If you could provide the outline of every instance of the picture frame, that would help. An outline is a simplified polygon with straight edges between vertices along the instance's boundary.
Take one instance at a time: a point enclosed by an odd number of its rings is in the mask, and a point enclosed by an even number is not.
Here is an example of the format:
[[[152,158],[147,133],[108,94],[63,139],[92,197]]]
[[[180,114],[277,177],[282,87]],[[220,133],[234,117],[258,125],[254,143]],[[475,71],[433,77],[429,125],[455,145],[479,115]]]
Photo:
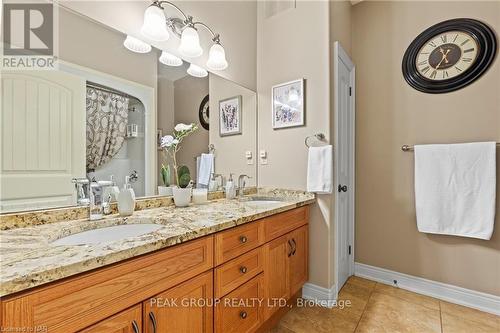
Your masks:
[[[278,129],[302,126],[305,126],[305,108],[304,102],[305,98],[304,83],[304,78],[299,79],[279,84],[272,87],[272,125],[273,129]]]
[[[221,137],[242,134],[242,95],[238,95],[233,97],[227,98],[219,101],[219,133]]]

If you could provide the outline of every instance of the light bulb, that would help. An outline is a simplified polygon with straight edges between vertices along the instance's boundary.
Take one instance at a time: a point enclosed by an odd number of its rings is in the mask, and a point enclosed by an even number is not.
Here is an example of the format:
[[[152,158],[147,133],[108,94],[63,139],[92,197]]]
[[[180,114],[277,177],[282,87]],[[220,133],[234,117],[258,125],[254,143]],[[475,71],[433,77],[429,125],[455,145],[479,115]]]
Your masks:
[[[166,41],[169,37],[166,24],[166,20],[165,15],[162,8],[157,5],[152,4],[145,10],[144,17],[144,21],[141,29],[141,33],[146,37],[154,41]]]
[[[174,67],[180,66],[183,64],[183,60],[178,57],[163,50],[159,59],[160,62],[168,66],[176,66]]]
[[[200,56],[204,52],[200,45],[199,36],[196,30],[192,26],[187,26],[182,32],[180,45],[179,48],[179,52],[183,55],[187,57],[191,57],[191,58]]]
[[[203,68],[193,64],[190,64],[189,68],[187,69],[187,73],[192,76],[202,78],[202,77],[206,77],[208,74],[208,72]]]
[[[127,35],[127,36],[123,44],[125,47],[131,51],[138,53],[147,53],[151,51],[152,47],[148,44],[134,37]]]
[[[210,48],[209,54],[209,58],[207,62],[208,69],[209,68],[213,70],[223,70],[227,68],[228,66],[225,55],[225,50],[220,44],[216,43]]]

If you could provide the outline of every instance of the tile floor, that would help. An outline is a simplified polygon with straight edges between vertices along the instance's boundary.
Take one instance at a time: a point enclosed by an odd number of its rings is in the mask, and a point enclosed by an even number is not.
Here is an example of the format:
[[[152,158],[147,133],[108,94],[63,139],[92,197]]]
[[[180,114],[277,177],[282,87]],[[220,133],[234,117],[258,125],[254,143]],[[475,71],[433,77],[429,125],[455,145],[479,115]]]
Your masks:
[[[433,298],[356,277],[351,277],[339,293],[339,300],[351,300],[351,307],[329,309],[317,306],[303,307],[295,307],[284,316],[277,327],[269,332],[274,333],[305,333],[322,332],[335,333],[366,332],[381,333],[386,332],[431,333],[435,332],[450,333],[500,333],[500,317],[472,309],[438,300]]]

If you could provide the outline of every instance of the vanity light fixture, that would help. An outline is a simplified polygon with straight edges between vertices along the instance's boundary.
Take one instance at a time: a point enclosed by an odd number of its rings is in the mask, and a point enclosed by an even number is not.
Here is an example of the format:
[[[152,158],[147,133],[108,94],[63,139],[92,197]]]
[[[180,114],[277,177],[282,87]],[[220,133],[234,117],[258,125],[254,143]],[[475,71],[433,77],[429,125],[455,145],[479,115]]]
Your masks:
[[[164,64],[168,66],[175,66],[173,67],[181,66],[183,63],[182,59],[181,59],[178,57],[165,51],[162,51],[160,58],[159,56],[159,61]]]
[[[124,46],[131,51],[138,53],[147,53],[151,51],[152,47],[148,44],[134,37],[128,35],[123,43]]]
[[[178,6],[169,1],[155,0],[146,10],[144,14],[144,22],[140,32],[146,37],[154,41],[164,41],[168,39],[169,35],[167,28],[175,35],[180,38],[179,53],[186,57],[193,58],[201,56],[203,52],[201,45],[197,28],[202,27],[209,31],[212,37],[213,44],[209,52],[209,58],[207,62],[207,68],[214,70],[225,70],[228,66],[224,49],[220,41],[220,35],[214,31],[203,22],[193,21],[193,17],[185,14]],[[182,18],[170,17],[166,17],[164,11],[164,4],[174,8],[181,14]]]
[[[190,64],[189,68],[187,69],[187,73],[192,76],[200,78],[205,77],[208,75],[208,72],[203,68],[193,64]]]

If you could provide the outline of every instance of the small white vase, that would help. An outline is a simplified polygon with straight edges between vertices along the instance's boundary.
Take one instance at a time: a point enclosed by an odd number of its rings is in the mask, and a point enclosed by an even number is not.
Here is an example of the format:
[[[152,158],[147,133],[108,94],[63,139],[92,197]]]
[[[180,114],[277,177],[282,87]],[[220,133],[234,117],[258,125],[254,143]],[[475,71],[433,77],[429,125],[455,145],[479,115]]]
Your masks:
[[[171,196],[173,195],[172,186],[158,186],[158,195],[161,196]]]
[[[177,207],[185,207],[189,205],[191,201],[192,189],[193,188],[179,188],[177,187],[172,189],[173,192],[174,202]]]

